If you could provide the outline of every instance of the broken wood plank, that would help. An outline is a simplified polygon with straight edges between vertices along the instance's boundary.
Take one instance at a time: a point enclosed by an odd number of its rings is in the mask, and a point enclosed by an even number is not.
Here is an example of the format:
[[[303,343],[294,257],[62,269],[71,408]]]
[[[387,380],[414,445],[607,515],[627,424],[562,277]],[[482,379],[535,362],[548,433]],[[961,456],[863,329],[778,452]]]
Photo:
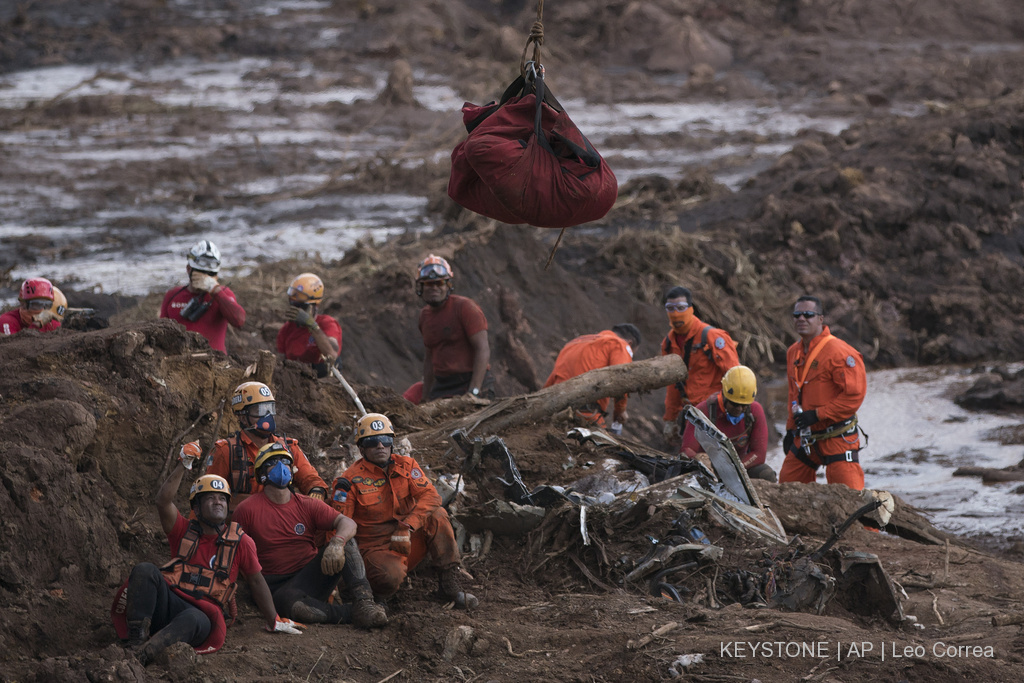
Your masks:
[[[678,622],[670,622],[653,631],[653,632],[637,640],[630,639],[627,643],[627,649],[632,650],[639,649],[647,645],[656,639],[662,637],[679,626]]]

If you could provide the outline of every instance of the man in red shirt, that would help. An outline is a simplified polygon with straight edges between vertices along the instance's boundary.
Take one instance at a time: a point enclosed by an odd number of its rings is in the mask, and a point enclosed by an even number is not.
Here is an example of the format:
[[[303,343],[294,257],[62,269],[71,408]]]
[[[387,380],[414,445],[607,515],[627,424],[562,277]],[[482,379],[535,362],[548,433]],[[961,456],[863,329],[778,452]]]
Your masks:
[[[756,378],[750,367],[737,366],[728,370],[722,378],[722,393],[715,393],[696,406],[721,431],[730,439],[740,460],[750,477],[776,482],[776,474],[765,462],[767,450],[768,433],[767,424],[763,408],[755,399],[757,390]],[[683,435],[681,452],[692,459],[704,450],[697,440],[694,426],[688,422]]]
[[[206,338],[213,349],[226,352],[225,342],[226,330],[229,323],[236,328],[241,328],[245,321],[245,311],[237,302],[231,289],[218,283],[217,278],[221,263],[220,253],[215,244],[203,239],[192,247],[188,255],[187,271],[190,284],[168,290],[162,302],[159,317],[172,319]]]
[[[115,597],[112,614],[116,630],[145,666],[174,642],[187,642],[202,654],[215,652],[223,645],[226,629],[224,611],[232,601],[238,574],[245,579],[265,621],[266,630],[299,634],[295,624],[277,617],[270,591],[262,576],[255,543],[233,523],[226,523],[231,489],[223,478],[212,475],[199,477],[191,488],[189,499],[195,519],[191,522],[180,514],[173,500],[186,468],[190,469],[201,453],[198,441],[182,446],[177,465],[157,493],[156,504],[161,524],[170,544],[172,560],[162,567],[149,563],[137,564]]]
[[[322,280],[313,273],[302,273],[293,280],[287,291],[289,306],[285,313],[287,321],[280,330],[276,341],[277,351],[289,359],[312,365],[318,377],[328,376],[331,363],[340,368],[340,354],[342,339],[342,331],[337,319],[317,312],[324,296],[324,286]]]
[[[422,396],[425,401],[466,394],[476,397],[493,398],[495,394],[493,376],[489,369],[490,352],[487,335],[487,321],[480,307],[472,299],[451,294],[453,270],[445,259],[431,254],[419,264],[416,286],[417,295],[427,304],[420,312],[419,327],[425,347]]]
[[[668,443],[677,442],[681,429],[678,416],[686,406],[703,402],[719,385],[726,371],[739,364],[736,345],[727,332],[704,323],[694,315],[691,290],[677,285],[665,294],[664,305],[671,327],[662,343],[661,355],[677,354],[684,359],[688,372],[685,382],[670,385],[666,391],[663,435]]]
[[[553,369],[543,387],[549,387],[580,375],[592,370],[631,362],[635,349],[641,342],[640,332],[633,324],[621,323],[599,333],[577,337],[566,344],[559,353]],[[577,408],[576,414],[587,423],[604,427],[609,398],[601,398],[593,404]],[[624,395],[615,399],[611,431],[619,435],[622,430],[622,424],[628,417],[626,410],[628,397]]]
[[[61,322],[54,314],[55,289],[50,281],[44,278],[32,278],[23,282],[19,294],[19,308],[12,310],[0,315],[0,335],[12,335],[24,329],[35,329],[42,332],[48,332],[61,327]]]
[[[866,371],[861,354],[848,344],[833,336],[824,322],[824,312],[820,299],[812,296],[801,296],[794,305],[793,316],[795,329],[800,339],[787,350],[787,372],[790,412],[784,444],[785,458],[778,481],[814,483],[818,467],[825,466],[826,482],[844,484],[855,490],[864,490],[864,474],[859,461],[860,440],[856,413],[866,394]]]
[[[440,497],[420,466],[413,458],[393,453],[394,431],[389,419],[384,414],[370,413],[359,419],[356,428],[357,445],[362,457],[334,482],[333,507],[357,524],[356,538],[366,566],[367,577],[376,595],[386,598],[396,593],[408,574],[429,553],[439,570],[440,589],[444,596],[463,609],[479,606],[477,598],[463,590],[459,579],[461,560],[453,529]]]
[[[386,611],[374,602],[361,556],[355,542],[356,523],[324,503],[290,491],[292,457],[285,447],[275,442],[262,447],[256,461],[256,476],[263,489],[240,503],[235,510],[233,518],[255,541],[266,580],[278,613],[305,623],[354,624],[364,628],[385,626],[387,622]],[[340,604],[327,602],[341,579],[355,598],[355,604]],[[328,544],[318,549],[315,539],[318,532],[335,532]]]
[[[255,478],[254,466],[259,450],[268,443],[277,442],[291,453],[295,475],[295,484],[299,491],[322,502],[326,498],[327,485],[305,455],[296,440],[276,435],[276,402],[270,388],[259,382],[245,382],[237,387],[232,398],[231,407],[242,428],[227,439],[221,439],[216,442],[205,472],[223,477],[229,481],[234,492],[234,501],[236,505],[249,495],[260,491],[263,487]]]

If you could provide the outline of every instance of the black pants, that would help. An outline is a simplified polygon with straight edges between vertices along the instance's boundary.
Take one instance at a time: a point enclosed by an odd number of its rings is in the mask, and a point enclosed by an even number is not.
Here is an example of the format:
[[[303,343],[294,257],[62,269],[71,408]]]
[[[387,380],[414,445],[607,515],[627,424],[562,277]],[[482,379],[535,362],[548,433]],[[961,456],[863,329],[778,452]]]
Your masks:
[[[429,395],[423,398],[427,401],[456,396],[460,396],[466,393],[469,389],[472,378],[472,373],[459,373],[452,375],[435,377]],[[488,368],[483,379],[479,398],[491,399],[495,398],[495,378]]]
[[[200,646],[209,636],[212,626],[210,620],[205,613],[176,594],[165,580],[158,567],[151,563],[141,563],[134,567],[129,577],[126,618],[130,622],[140,622],[147,618],[151,619],[150,632],[152,636],[161,635],[161,639],[168,644],[175,642],[185,642],[193,646]]]
[[[344,577],[346,584],[356,581],[346,555],[346,565],[340,573],[333,575],[325,575],[321,569],[321,562],[326,546],[308,563],[296,573],[281,575],[263,574],[272,594],[276,610],[281,617],[292,618],[292,607],[300,601],[313,606],[326,614],[330,623],[350,623],[352,619],[351,604],[328,604],[331,593]]]

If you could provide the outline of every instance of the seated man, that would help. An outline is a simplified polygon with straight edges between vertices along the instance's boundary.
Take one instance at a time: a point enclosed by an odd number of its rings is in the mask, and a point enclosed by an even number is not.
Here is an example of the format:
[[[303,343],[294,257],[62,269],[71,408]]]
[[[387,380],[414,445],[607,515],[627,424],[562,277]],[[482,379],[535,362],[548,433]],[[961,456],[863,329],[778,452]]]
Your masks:
[[[727,371],[721,380],[722,392],[713,394],[696,406],[721,431],[730,439],[740,460],[746,469],[749,477],[776,482],[776,473],[765,463],[767,448],[767,423],[762,406],[755,401],[757,387],[755,374],[747,366],[735,366]],[[691,458],[704,451],[696,438],[694,426],[687,422],[683,437],[681,452]]]
[[[24,329],[33,329],[43,332],[49,332],[61,327],[61,318],[54,316],[57,298],[57,291],[50,281],[44,278],[32,278],[24,281],[19,292],[19,308],[0,314],[0,335],[12,335]],[[63,294],[59,296],[63,301]]]
[[[460,607],[471,608],[478,606],[477,598],[463,590],[459,578],[461,560],[452,527],[437,491],[414,459],[393,452],[394,431],[389,419],[381,413],[369,413],[358,421],[356,429],[357,445],[362,456],[334,484],[334,508],[352,518],[358,526],[356,537],[366,565],[366,574],[376,596],[387,598],[396,593],[409,572],[429,553],[439,569],[440,588],[443,595]]]
[[[259,382],[245,382],[237,387],[232,397],[231,406],[242,428],[231,437],[216,441],[206,472],[224,477],[230,482],[235,498],[236,505],[248,496],[261,490],[262,486],[254,477],[254,465],[259,449],[272,442],[280,443],[288,450],[292,457],[295,474],[295,483],[300,492],[321,501],[325,499],[327,485],[302,451],[296,440],[276,435],[276,402],[270,388]]]
[[[342,339],[342,331],[337,319],[317,312],[324,296],[324,285],[320,278],[312,273],[302,273],[293,280],[287,291],[289,306],[285,313],[287,320],[278,333],[276,343],[277,351],[289,359],[312,365],[319,378],[330,374],[330,365],[336,365],[340,368],[340,354]]]
[[[263,578],[254,543],[235,523],[226,523],[231,489],[223,478],[211,474],[198,478],[190,489],[189,501],[196,520],[190,521],[180,514],[173,500],[186,468],[190,469],[200,454],[199,442],[191,442],[181,449],[179,462],[158,491],[156,504],[162,527],[168,538],[173,559],[161,568],[149,562],[136,565],[115,598],[112,615],[117,633],[136,653],[143,665],[150,663],[159,653],[175,642],[187,642],[202,654],[216,652],[224,643],[226,628],[224,610],[231,601],[239,573],[246,580],[266,623],[267,630],[300,633],[290,621],[277,619],[270,592]]]
[[[386,626],[387,617],[383,607],[374,602],[361,556],[354,540],[356,524],[321,501],[293,493],[289,487],[292,475],[292,456],[282,444],[273,441],[261,448],[255,463],[256,479],[263,489],[239,504],[232,517],[255,541],[266,580],[278,613],[305,623],[353,624],[365,628]],[[342,578],[355,599],[355,604],[328,603],[331,595]],[[317,532],[335,531],[330,543],[318,549],[314,540]]]
[[[552,372],[543,386],[549,387],[580,375],[592,370],[631,362],[635,348],[642,342],[638,328],[628,323],[621,323],[599,333],[577,337],[566,344],[559,353]],[[604,427],[609,398],[603,398],[590,405],[578,407],[576,414],[587,423]],[[624,395],[615,399],[611,432],[621,434],[622,424],[627,418],[626,408],[628,397]]]

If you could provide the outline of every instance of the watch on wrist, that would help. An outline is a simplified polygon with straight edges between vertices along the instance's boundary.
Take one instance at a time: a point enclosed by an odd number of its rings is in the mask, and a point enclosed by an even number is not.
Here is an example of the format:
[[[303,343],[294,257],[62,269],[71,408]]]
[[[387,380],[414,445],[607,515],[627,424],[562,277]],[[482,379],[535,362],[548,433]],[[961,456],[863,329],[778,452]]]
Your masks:
[[[480,388],[471,388],[470,393],[475,397],[479,396],[480,392]]]

